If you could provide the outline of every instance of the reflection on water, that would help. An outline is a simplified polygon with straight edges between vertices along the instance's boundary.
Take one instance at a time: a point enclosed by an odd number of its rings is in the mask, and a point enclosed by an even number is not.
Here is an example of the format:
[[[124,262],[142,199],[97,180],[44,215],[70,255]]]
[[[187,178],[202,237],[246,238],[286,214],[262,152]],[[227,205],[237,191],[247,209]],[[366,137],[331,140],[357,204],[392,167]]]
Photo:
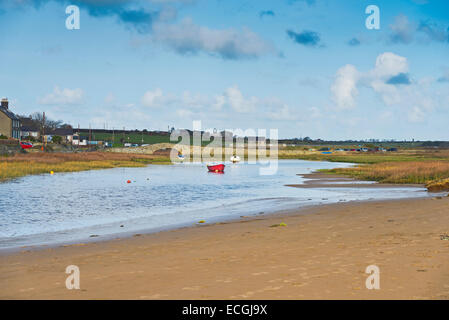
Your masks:
[[[223,175],[208,173],[204,164],[185,164],[168,166],[154,165],[143,168],[119,168],[104,170],[31,176],[0,184],[0,249],[22,245],[65,242],[87,238],[93,234],[101,236],[125,232],[166,228],[192,223],[199,220],[213,221],[244,215],[255,214],[313,204],[356,200],[421,196],[426,194],[424,189],[415,188],[367,189],[305,189],[286,187],[285,184],[302,183],[302,178],[296,175],[318,169],[350,166],[347,164],[291,160],[279,162],[279,168],[276,175],[268,176],[259,176],[259,165],[239,164],[228,164]],[[127,184],[128,178],[133,183]]]

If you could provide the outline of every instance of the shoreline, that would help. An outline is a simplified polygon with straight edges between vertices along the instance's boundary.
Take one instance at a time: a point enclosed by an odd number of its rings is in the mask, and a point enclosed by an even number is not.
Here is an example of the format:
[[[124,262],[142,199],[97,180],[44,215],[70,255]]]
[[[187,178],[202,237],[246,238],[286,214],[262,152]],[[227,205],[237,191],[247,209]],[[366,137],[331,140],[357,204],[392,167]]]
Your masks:
[[[0,256],[0,282],[5,290],[0,293],[0,299],[224,299],[417,299],[449,299],[449,243],[438,238],[442,234],[448,233],[449,215],[445,214],[449,205],[449,197],[441,198],[372,201],[326,204],[289,212],[283,212],[239,219],[232,221],[188,227],[114,240],[68,245],[63,247],[32,250]],[[386,275],[381,282],[383,290],[366,290],[364,268],[370,264],[377,264]],[[79,265],[82,274],[80,290],[66,290],[64,267],[71,264]]]
[[[122,239],[126,239],[138,236],[172,231],[181,229],[225,223],[241,222],[242,220],[247,221],[258,218],[262,216],[268,216],[299,214],[313,208],[330,205],[337,205],[345,203],[367,203],[380,201],[383,202],[419,199],[425,199],[433,196],[437,196],[441,193],[435,193],[427,192],[427,196],[416,196],[408,198],[388,199],[377,198],[354,200],[341,200],[337,202],[327,203],[320,202],[307,204],[295,205],[291,207],[282,209],[270,209],[270,211],[263,211],[256,213],[227,216],[217,216],[206,220],[205,224],[201,224],[196,221],[185,222],[172,225],[157,227],[118,231],[112,233],[102,234],[96,234],[94,229],[90,235],[79,236],[78,238],[68,240],[55,240],[50,243],[40,241],[35,244],[20,244],[10,247],[0,248],[0,257],[18,253],[25,251],[39,251],[47,249],[52,249],[80,244],[100,243]],[[422,185],[405,185],[369,183],[362,183],[354,178],[337,175],[326,174],[316,171],[310,173],[297,175],[307,179],[301,184],[288,184],[283,186],[298,188],[309,188],[313,189],[328,188],[334,189],[341,188],[410,188],[425,187]],[[24,236],[24,238],[33,238],[42,237],[47,235],[51,237],[57,234],[70,232],[75,230],[63,230],[58,232],[44,233]],[[98,228],[102,225],[88,227],[83,229]],[[259,199],[250,201],[262,201]],[[121,222],[126,224],[126,221]]]
[[[443,195],[443,193],[428,193],[428,196],[419,196],[407,198],[389,199],[374,199],[376,198],[357,200],[350,200],[328,203],[321,202],[317,203],[306,204],[289,208],[261,212],[252,214],[227,216],[219,216],[209,219],[203,223],[196,222],[194,221],[159,227],[139,229],[117,232],[101,235],[94,234],[71,240],[56,240],[51,243],[41,243],[26,245],[17,245],[13,247],[4,248],[0,248],[0,257],[19,253],[61,248],[79,245],[103,243],[112,241],[129,239],[137,236],[148,235],[187,229],[231,223],[247,222],[261,218],[280,217],[293,215],[312,214],[311,210],[329,206],[337,206],[345,204],[360,204],[377,202],[382,203],[382,202],[391,203],[409,200],[418,200],[431,199],[435,196]],[[318,185],[304,186],[304,188],[324,188],[319,183]],[[284,186],[302,188],[302,185],[286,185]],[[56,233],[67,233],[72,230],[64,230]],[[30,235],[29,237],[41,236],[45,234]],[[333,185],[328,188],[335,188]],[[48,233],[53,236],[55,233]],[[255,202],[261,200],[251,200]]]

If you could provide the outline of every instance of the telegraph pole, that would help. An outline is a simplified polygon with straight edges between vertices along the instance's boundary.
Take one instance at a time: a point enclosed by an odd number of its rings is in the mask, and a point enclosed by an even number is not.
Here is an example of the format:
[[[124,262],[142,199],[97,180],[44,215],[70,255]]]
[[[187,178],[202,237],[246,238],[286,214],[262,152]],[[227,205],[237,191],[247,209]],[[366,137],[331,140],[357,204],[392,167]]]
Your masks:
[[[43,141],[42,151],[46,150],[45,149],[46,144],[45,131],[45,112],[43,112],[42,129],[42,143]]]

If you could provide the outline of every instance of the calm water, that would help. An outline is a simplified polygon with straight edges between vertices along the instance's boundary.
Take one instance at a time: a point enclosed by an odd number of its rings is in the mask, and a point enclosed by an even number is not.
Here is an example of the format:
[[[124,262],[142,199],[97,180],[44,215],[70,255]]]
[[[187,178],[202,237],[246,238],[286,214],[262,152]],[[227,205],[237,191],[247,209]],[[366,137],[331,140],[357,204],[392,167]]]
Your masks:
[[[285,184],[296,184],[304,181],[297,174],[310,172],[317,169],[349,166],[348,164],[286,160],[279,162],[279,168],[276,175],[264,176],[259,175],[259,165],[240,164],[234,165],[228,164],[224,174],[208,173],[204,164],[187,164],[167,166],[152,165],[144,168],[121,168],[73,173],[31,176],[0,184],[0,249],[10,248],[27,245],[65,243],[89,238],[92,235],[100,235],[95,240],[101,239],[114,234],[158,230],[191,224],[200,220],[213,221],[229,219],[244,215],[256,214],[320,203],[329,203],[342,201],[412,197],[426,195],[425,189],[416,188],[366,189],[343,188],[335,189],[305,189],[286,187]],[[125,183],[129,179],[131,184]]]

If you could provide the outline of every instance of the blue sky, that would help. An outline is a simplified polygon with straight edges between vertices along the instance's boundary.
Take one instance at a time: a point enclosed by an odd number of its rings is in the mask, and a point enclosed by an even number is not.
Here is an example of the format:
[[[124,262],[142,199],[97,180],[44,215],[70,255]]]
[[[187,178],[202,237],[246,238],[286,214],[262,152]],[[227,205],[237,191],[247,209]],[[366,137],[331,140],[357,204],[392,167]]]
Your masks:
[[[9,98],[14,112],[22,115],[44,110],[51,118],[61,119],[75,126],[138,129],[166,129],[168,125],[178,128],[192,128],[192,120],[202,120],[203,128],[234,129],[278,129],[280,137],[305,137],[332,139],[432,139],[449,140],[449,5],[448,1],[420,0],[377,1],[349,0],[279,0],[275,1],[247,0],[60,0],[5,0],[0,3],[0,96]],[[70,3],[81,7],[81,29],[67,30],[65,9]],[[365,7],[373,4],[380,8],[380,30],[368,30],[365,26]]]

